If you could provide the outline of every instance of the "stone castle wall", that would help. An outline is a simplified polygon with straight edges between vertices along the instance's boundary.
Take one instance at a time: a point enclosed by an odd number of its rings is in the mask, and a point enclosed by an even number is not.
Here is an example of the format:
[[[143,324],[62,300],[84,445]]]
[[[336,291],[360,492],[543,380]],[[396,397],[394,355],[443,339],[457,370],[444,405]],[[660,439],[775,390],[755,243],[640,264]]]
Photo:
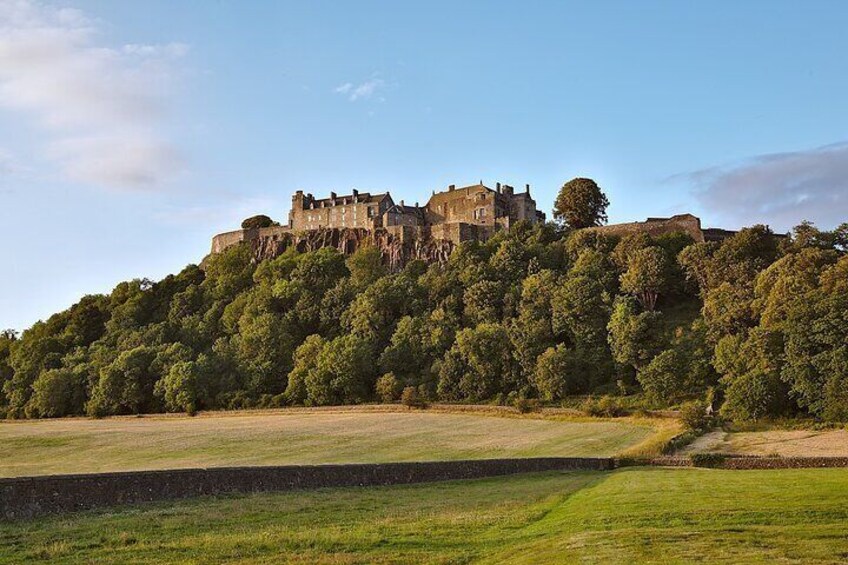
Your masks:
[[[621,237],[636,233],[646,233],[652,237],[673,233],[685,233],[691,236],[695,242],[705,242],[705,237],[701,225],[700,219],[690,214],[683,214],[665,218],[656,218],[645,221],[606,225],[587,229]]]

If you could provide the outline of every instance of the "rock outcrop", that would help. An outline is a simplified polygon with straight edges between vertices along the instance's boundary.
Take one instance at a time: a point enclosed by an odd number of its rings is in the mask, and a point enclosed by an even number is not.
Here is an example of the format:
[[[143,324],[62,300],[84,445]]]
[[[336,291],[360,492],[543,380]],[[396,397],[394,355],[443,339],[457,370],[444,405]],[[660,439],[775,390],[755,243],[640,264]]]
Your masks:
[[[412,260],[422,260],[428,263],[443,263],[448,259],[455,245],[452,240],[433,237],[429,230],[415,229],[405,229],[401,226],[371,230],[363,228],[327,228],[294,233],[286,227],[274,226],[270,227],[239,230],[218,235],[213,240],[212,253],[219,253],[230,246],[238,244],[246,244],[251,246],[255,259],[259,261],[276,257],[293,247],[302,253],[328,247],[333,248],[346,255],[352,254],[364,246],[372,246],[380,250],[386,265],[393,271],[399,270]]]

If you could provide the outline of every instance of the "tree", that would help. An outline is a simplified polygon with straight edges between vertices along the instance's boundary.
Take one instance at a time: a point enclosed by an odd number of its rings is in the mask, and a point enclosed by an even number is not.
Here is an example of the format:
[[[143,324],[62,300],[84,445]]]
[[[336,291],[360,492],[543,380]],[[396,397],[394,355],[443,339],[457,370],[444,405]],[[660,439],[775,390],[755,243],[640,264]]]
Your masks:
[[[662,352],[654,357],[649,364],[637,373],[637,379],[649,398],[664,404],[670,403],[689,392],[686,388],[686,368],[680,354],[675,350],[671,349]]]
[[[429,371],[429,366],[432,361],[431,354],[431,344],[429,340],[427,320],[421,317],[404,316],[398,323],[389,345],[380,356],[379,364],[384,372],[394,375],[398,375],[406,382],[414,382],[418,380]]]
[[[355,288],[362,289],[370,285],[380,278],[386,275],[388,271],[384,265],[382,255],[379,249],[373,246],[362,246],[346,259],[346,265],[350,272],[350,279],[352,284]]]
[[[632,367],[637,370],[645,367],[659,351],[661,347],[660,330],[660,314],[654,311],[638,312],[635,302],[631,297],[618,297],[615,302],[608,327],[609,334],[608,339],[613,357],[619,364]]]
[[[785,362],[781,369],[781,376],[790,388],[799,405],[808,410],[814,415],[842,421],[844,412],[839,408],[845,397],[845,380],[848,373],[848,257],[843,257],[835,264],[827,268],[819,278],[819,284],[792,302],[792,308],[787,312],[784,326],[785,350]]]
[[[269,216],[263,215],[255,215],[244,220],[241,225],[242,229],[247,229],[264,228],[272,226],[273,222]]]
[[[592,349],[605,348],[607,341],[607,325],[610,313],[609,297],[596,278],[581,275],[569,277],[563,285],[557,289],[552,299],[552,323],[554,332],[567,336],[573,346],[580,349]]]
[[[692,244],[684,248],[677,256],[677,261],[682,269],[687,280],[696,284],[702,297],[710,288],[710,270],[712,258],[720,245],[716,242],[702,242]]]
[[[385,403],[391,403],[397,400],[402,390],[402,385],[395,375],[390,372],[381,376],[376,383],[376,392],[381,401]]]
[[[623,237],[616,245],[610,256],[611,260],[621,272],[626,272],[634,255],[639,251],[652,245],[652,239],[647,233],[641,232],[630,234]]]
[[[610,204],[606,196],[594,180],[586,178],[575,178],[563,185],[556,199],[554,209],[554,218],[565,222],[567,226],[577,229],[602,225],[607,221],[606,207]]]
[[[546,401],[558,401],[568,395],[577,394],[586,391],[588,370],[587,361],[577,352],[568,348],[562,343],[554,347],[549,347],[538,357],[532,381],[541,398]]]
[[[137,414],[156,411],[153,393],[154,386],[160,377],[152,366],[156,356],[156,348],[143,345],[123,352],[110,364],[102,369],[86,409],[91,416],[103,416],[113,414]]]
[[[464,312],[469,324],[474,325],[487,322],[496,323],[501,321],[503,312],[505,291],[506,287],[500,281],[481,280],[468,287],[464,293],[463,300],[465,307]]]
[[[496,394],[511,390],[514,385],[515,364],[511,354],[511,349],[508,335],[504,327],[499,324],[484,323],[461,331],[457,335],[455,344],[448,353],[441,367],[439,388],[441,393],[448,397],[456,397],[477,401],[491,398]]]
[[[621,289],[636,296],[639,301],[646,310],[651,311],[655,309],[657,300],[660,294],[666,290],[668,278],[668,267],[665,253],[658,247],[648,247],[636,251],[630,260],[628,269],[621,277]]]
[[[204,369],[205,359],[201,358],[198,362],[190,361],[182,361],[173,365],[166,376],[156,383],[155,393],[163,399],[167,409],[174,411],[183,411],[190,415],[194,415],[198,410],[205,407],[205,397],[208,390],[208,383],[206,382]]]
[[[306,373],[305,383],[308,401],[314,405],[333,405],[362,402],[368,398],[374,390],[376,377],[373,359],[373,348],[371,342],[360,336],[353,334],[346,334],[327,342]]]
[[[41,373],[33,384],[33,394],[26,408],[27,417],[35,417],[50,418],[81,414],[85,400],[85,384],[84,374],[67,368],[53,369]]]
[[[9,360],[11,353],[12,346],[17,340],[18,335],[16,331],[9,329],[0,332],[0,418],[4,417],[7,403],[4,391],[4,386],[6,382],[12,379],[14,372]]]
[[[326,340],[319,335],[315,334],[307,337],[297,348],[294,353],[293,367],[288,376],[286,389],[284,394],[288,402],[292,404],[304,404],[308,398],[306,381],[309,373],[314,367],[316,361],[326,346]]]

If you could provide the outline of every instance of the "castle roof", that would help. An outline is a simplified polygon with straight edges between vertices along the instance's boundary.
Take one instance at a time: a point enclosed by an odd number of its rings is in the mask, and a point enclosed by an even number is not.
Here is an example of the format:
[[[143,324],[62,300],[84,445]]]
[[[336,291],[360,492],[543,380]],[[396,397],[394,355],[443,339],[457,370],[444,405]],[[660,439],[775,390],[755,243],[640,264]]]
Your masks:
[[[332,192],[330,197],[317,199],[313,197],[311,201],[317,207],[325,207],[335,205],[354,203],[354,199],[358,203],[365,203],[380,202],[390,196],[388,192],[377,194],[373,194],[366,192],[358,192],[354,191],[355,193],[344,195],[333,195]]]

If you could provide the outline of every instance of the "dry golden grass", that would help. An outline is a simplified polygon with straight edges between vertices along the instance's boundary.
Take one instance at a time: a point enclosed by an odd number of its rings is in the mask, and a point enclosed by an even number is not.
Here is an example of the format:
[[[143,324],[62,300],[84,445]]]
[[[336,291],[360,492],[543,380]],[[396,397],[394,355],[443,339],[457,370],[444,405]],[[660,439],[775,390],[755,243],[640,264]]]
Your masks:
[[[129,470],[221,466],[340,463],[554,456],[610,456],[652,440],[656,427],[665,435],[669,420],[625,419],[607,420],[575,416],[561,411],[526,415],[490,408],[456,410],[446,407],[414,412],[397,406],[332,409],[289,410],[209,413],[192,418],[172,415],[109,418],[98,420],[78,418],[53,420],[0,422],[0,476],[23,476],[62,473],[78,473]]]
[[[716,431],[701,437],[684,449],[683,453],[714,452],[759,455],[778,455],[786,457],[800,456],[813,457],[827,456],[838,457],[848,457],[848,429],[832,429],[830,430],[772,430],[733,432]]]

